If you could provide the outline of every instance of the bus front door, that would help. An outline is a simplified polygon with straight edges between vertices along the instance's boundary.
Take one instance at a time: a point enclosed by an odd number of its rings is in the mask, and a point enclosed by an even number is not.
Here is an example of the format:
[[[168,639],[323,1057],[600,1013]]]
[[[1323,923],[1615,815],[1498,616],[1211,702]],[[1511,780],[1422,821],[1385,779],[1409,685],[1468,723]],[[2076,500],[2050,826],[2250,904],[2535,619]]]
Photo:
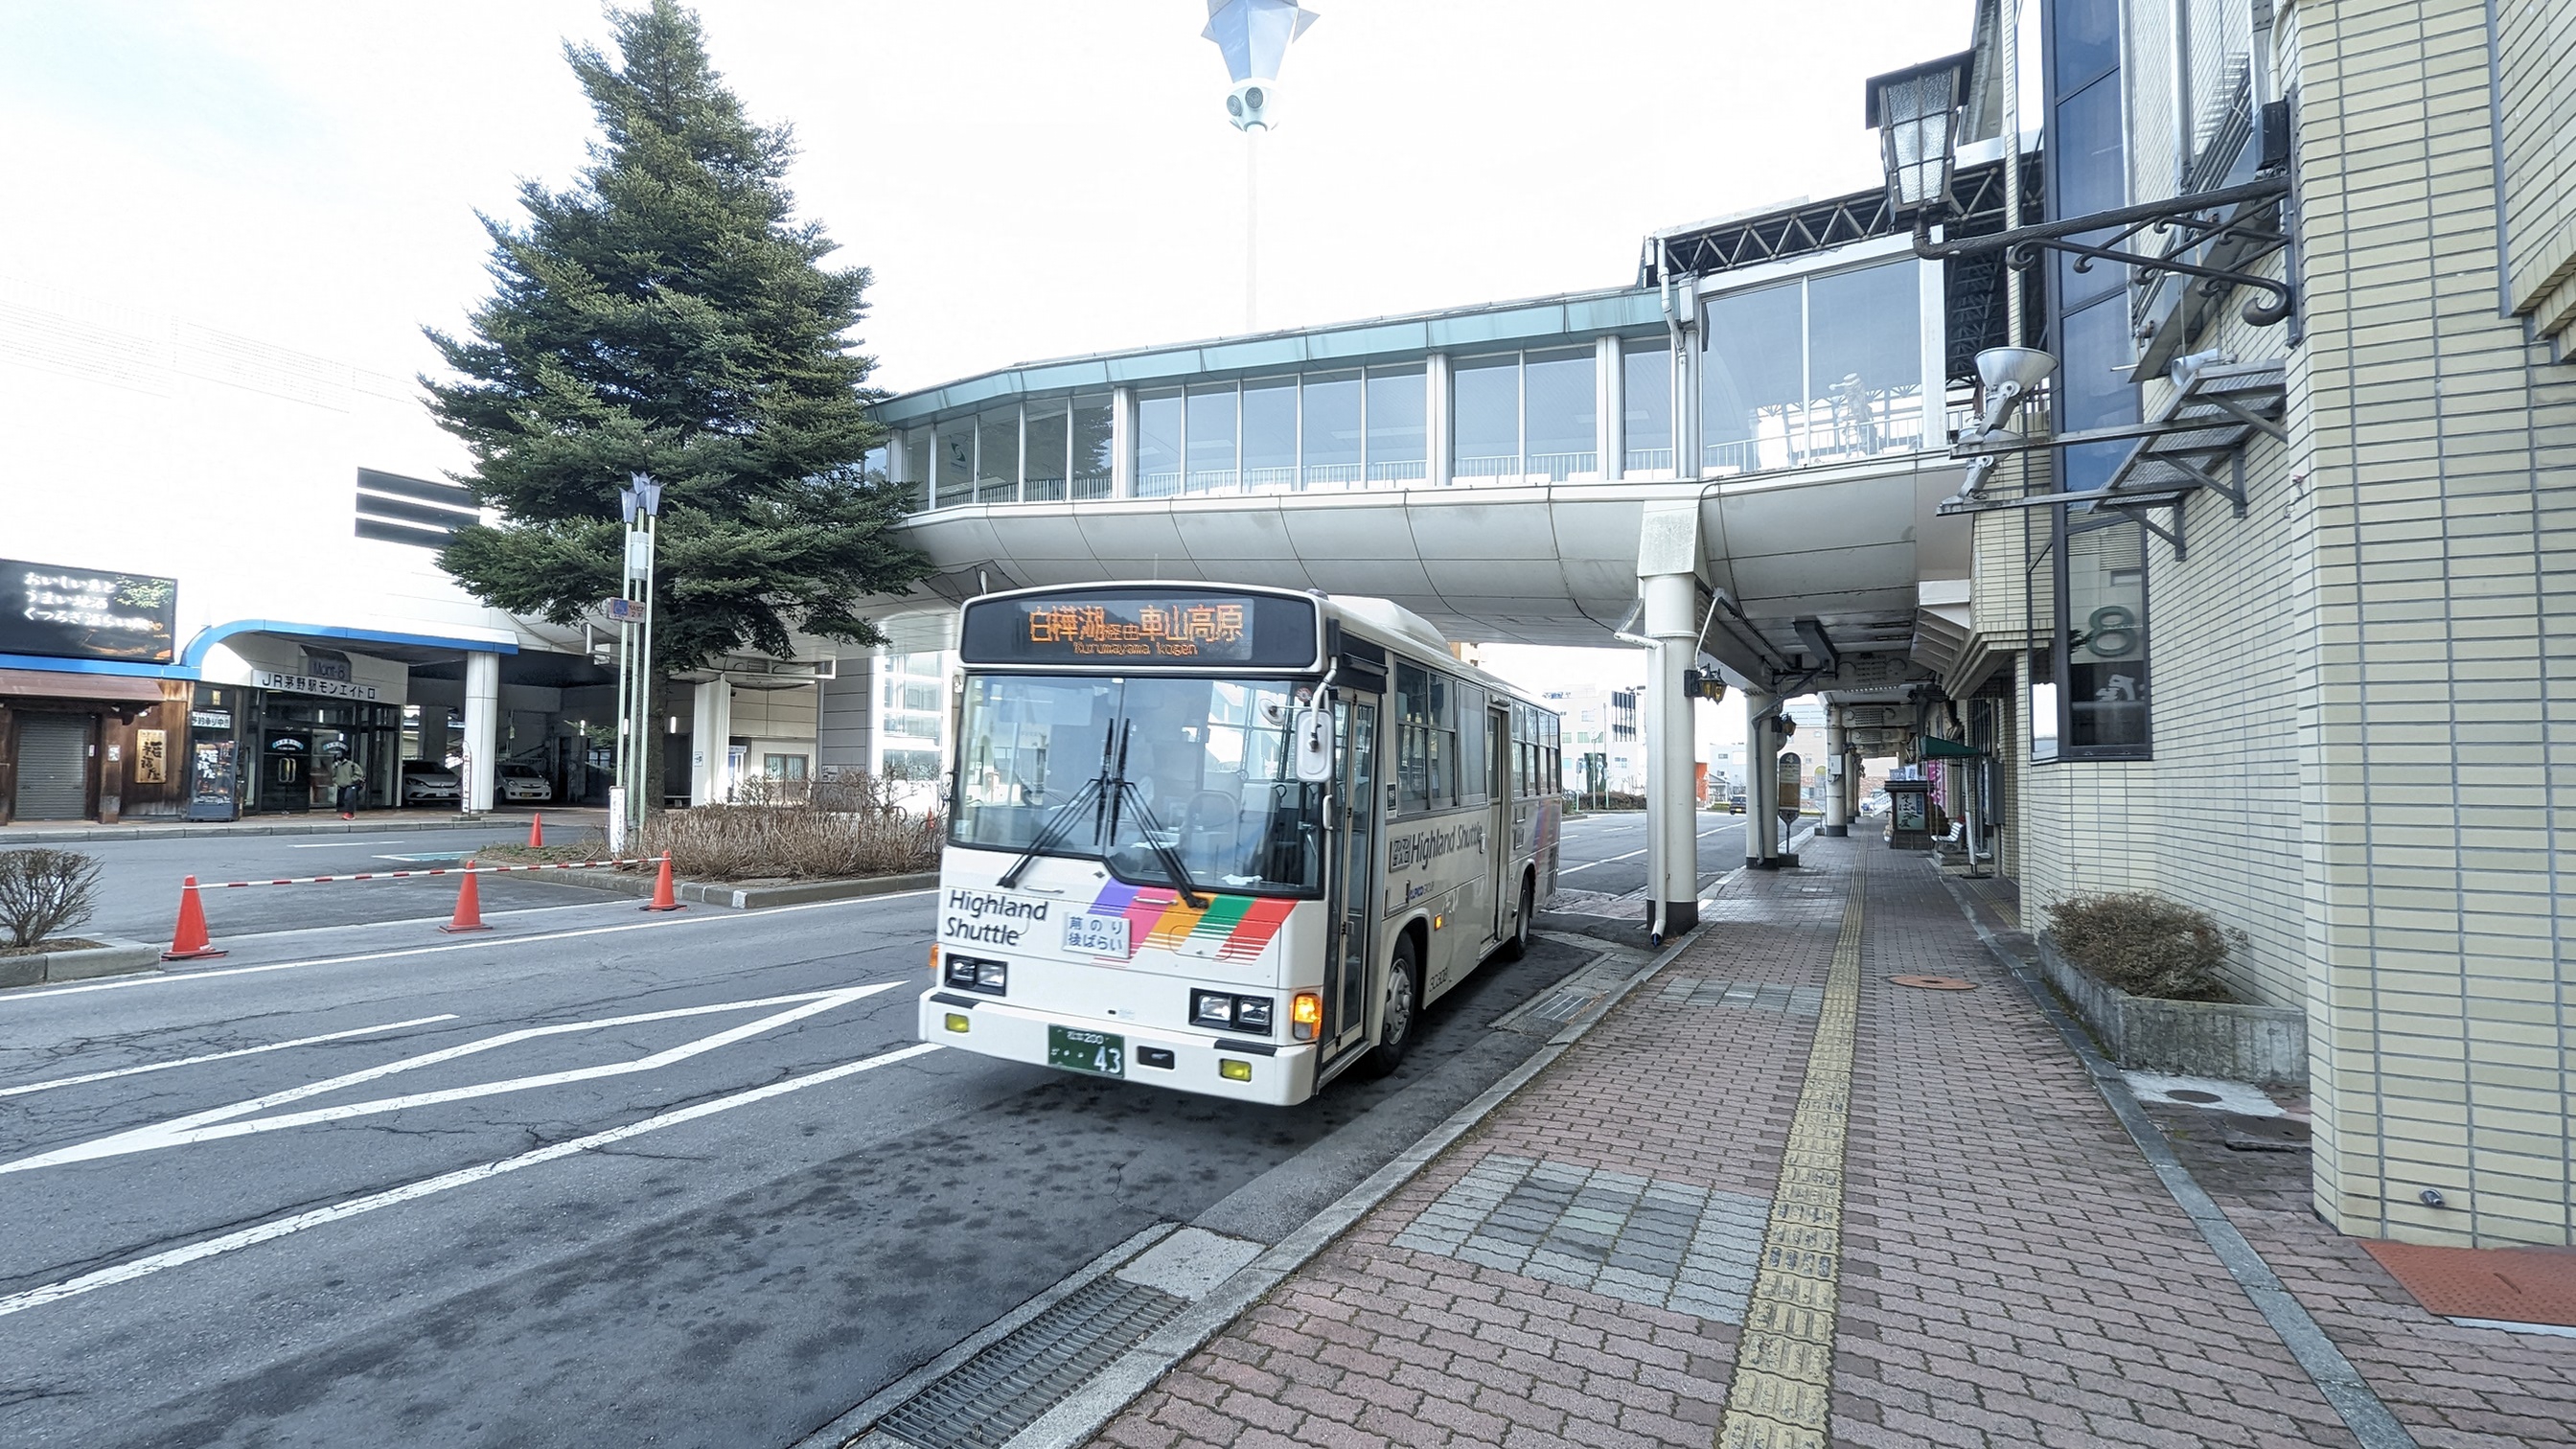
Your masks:
[[[1381,811],[1377,796],[1376,755],[1378,708],[1375,696],[1355,696],[1344,690],[1335,705],[1337,775],[1334,808],[1340,828],[1330,863],[1327,918],[1334,923],[1328,957],[1324,1061],[1330,1062],[1366,1044],[1369,963],[1373,958]]]

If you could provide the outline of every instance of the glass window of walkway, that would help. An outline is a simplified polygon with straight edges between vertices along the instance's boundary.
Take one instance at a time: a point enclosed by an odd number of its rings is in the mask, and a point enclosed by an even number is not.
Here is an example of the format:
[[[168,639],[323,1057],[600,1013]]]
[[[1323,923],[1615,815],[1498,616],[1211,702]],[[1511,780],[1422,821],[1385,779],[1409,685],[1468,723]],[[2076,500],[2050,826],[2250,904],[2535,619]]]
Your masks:
[[[1918,265],[1907,260],[1722,294],[1704,305],[1702,398],[1702,471],[1721,475],[1804,466],[1916,450],[1924,445],[1922,355]]]

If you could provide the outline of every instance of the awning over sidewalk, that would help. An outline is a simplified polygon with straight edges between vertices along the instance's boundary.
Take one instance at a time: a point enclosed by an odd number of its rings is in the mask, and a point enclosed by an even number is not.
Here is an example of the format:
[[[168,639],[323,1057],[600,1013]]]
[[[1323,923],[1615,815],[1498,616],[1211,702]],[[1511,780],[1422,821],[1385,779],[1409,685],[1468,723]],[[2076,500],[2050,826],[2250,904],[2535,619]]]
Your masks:
[[[164,697],[161,680],[128,676],[15,669],[0,669],[0,697],[11,696],[159,704]]]

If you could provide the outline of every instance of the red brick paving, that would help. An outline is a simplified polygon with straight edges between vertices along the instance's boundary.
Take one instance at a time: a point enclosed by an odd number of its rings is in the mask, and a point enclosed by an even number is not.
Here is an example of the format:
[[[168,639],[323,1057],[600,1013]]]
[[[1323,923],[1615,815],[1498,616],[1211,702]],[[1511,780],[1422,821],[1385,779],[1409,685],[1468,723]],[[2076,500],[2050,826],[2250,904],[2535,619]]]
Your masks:
[[[1658,978],[1821,986],[1853,869],[1869,877],[1862,989],[1848,1151],[1832,1438],[1849,1445],[2346,1445],[2355,1441],[2161,1186],[2053,1029],[1984,949],[1926,861],[1864,840],[1813,840],[1802,854],[1807,870],[1737,876],[1702,933]],[[1147,1448],[1296,1445],[1708,1446],[1721,1416],[1737,1337],[1734,1327],[1394,1245],[1395,1236],[1490,1152],[1741,1192],[1770,1193],[1816,1019],[1787,1012],[1661,1005],[1651,982],[1478,1128],[1104,1428],[1096,1443]],[[2355,1242],[2333,1235],[2306,1212],[2305,1154],[2222,1155],[2202,1181],[2425,1446],[2576,1443],[2576,1342],[2459,1328],[2417,1306]],[[1900,972],[1965,977],[1979,989],[1936,993],[1889,984]]]

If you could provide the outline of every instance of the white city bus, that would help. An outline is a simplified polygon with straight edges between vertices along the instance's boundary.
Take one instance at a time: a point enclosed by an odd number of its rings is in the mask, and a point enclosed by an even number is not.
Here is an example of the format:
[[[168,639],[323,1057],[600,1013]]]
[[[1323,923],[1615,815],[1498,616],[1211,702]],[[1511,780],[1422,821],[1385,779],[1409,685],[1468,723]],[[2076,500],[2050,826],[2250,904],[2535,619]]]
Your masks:
[[[1416,1036],[1421,1011],[1494,954],[1519,955],[1555,880],[1561,817],[1558,717],[1502,681],[1458,662],[1429,624],[1384,600],[1166,581],[1030,590],[979,597],[964,605],[932,987],[920,1000],[924,1039],[997,1057],[1251,1101],[1296,1104],[1347,1069],[1391,1070]]]

